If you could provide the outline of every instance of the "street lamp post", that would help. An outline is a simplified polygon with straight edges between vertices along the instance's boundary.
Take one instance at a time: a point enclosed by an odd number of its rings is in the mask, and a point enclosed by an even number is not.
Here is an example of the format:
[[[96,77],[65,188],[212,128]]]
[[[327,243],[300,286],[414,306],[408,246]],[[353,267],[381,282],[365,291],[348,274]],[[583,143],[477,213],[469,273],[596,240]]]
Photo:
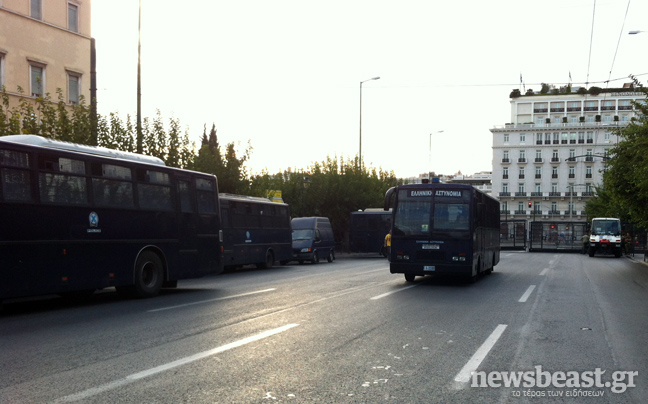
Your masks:
[[[379,78],[381,77],[377,76],[360,82],[360,102],[359,125],[359,163],[360,171],[362,171],[362,86],[364,82],[381,79]]]
[[[429,138],[429,157],[428,168],[429,166],[428,173],[428,177],[430,176],[431,168],[431,139],[433,134],[443,133],[445,131],[441,130],[439,131],[438,131],[430,133]]]

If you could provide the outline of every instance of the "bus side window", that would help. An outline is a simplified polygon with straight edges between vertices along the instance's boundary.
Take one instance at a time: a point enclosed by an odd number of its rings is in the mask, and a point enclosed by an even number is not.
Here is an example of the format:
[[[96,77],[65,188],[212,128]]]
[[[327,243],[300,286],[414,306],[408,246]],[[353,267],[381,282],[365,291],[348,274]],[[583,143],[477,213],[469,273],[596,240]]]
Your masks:
[[[171,197],[170,179],[167,173],[149,170],[140,170],[138,178],[141,182],[138,185],[138,192],[139,204],[141,208],[169,211],[173,209]]]
[[[88,200],[86,185],[85,170],[85,162],[71,159],[42,156],[39,162],[39,168],[43,171],[53,171],[51,172],[39,172],[39,187],[42,202],[50,203],[73,204],[86,204]],[[61,172],[73,174],[60,174]]]
[[[5,201],[32,201],[31,178],[29,168],[29,154],[10,150],[0,150],[0,165],[4,166],[1,168],[2,182],[2,194]]]
[[[190,182],[183,180],[178,180],[177,186],[178,188],[178,193],[180,205],[180,211],[182,212],[189,213],[194,212],[194,209],[191,197],[190,190]]]
[[[198,178],[196,181],[196,192],[198,204],[198,213],[216,213],[215,198],[215,194],[214,187],[212,182],[206,179]]]
[[[132,182],[131,169],[127,167],[105,164],[93,163],[91,166],[93,193],[95,204],[102,206],[110,206],[128,208],[132,208],[134,204],[133,186]]]

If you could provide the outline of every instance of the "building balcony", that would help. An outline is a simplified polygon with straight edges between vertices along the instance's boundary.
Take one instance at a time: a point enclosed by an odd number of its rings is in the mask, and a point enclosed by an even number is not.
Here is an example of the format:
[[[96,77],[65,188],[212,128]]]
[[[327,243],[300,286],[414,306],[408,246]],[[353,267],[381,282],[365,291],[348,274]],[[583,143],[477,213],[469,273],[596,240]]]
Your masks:
[[[575,174],[568,174],[568,178],[575,178]]]
[[[522,157],[520,158],[518,158],[518,163],[526,163],[527,161],[527,159]]]
[[[527,196],[527,192],[515,192],[515,196],[518,197],[525,197]]]
[[[543,161],[543,159],[541,158],[536,157],[534,161],[536,163],[542,163]]]
[[[510,163],[510,159],[508,158],[502,158],[502,161],[500,162],[505,163]]]
[[[625,106],[620,106],[619,105],[618,110],[632,110],[633,107],[631,105],[627,105]]]
[[[551,112],[565,112],[565,108],[563,107],[561,108],[551,108]]]
[[[552,157],[551,160],[551,162],[560,162],[560,159],[557,157]]]
[[[548,109],[546,108],[535,108],[534,111],[534,113],[544,113],[548,112]]]
[[[549,192],[549,196],[561,196],[561,192]]]
[[[509,192],[503,191],[505,192],[499,192],[499,196],[511,196],[511,193]]]
[[[526,214],[526,211],[524,210],[515,210],[515,214]]]
[[[524,179],[525,178],[525,174],[519,174],[519,178],[518,176],[519,179]]]
[[[613,106],[602,106],[601,109],[601,111],[614,111],[616,108]]]
[[[542,175],[540,174],[535,174],[535,178],[537,179],[541,179]]]
[[[552,178],[551,176],[552,179],[557,179],[558,178],[558,174],[552,174]]]
[[[584,107],[584,111],[598,111],[598,107]]]
[[[542,192],[531,192],[531,196],[534,197],[540,197],[542,196]]]
[[[581,110],[581,108],[579,107],[568,107],[567,110],[567,112],[580,112]]]

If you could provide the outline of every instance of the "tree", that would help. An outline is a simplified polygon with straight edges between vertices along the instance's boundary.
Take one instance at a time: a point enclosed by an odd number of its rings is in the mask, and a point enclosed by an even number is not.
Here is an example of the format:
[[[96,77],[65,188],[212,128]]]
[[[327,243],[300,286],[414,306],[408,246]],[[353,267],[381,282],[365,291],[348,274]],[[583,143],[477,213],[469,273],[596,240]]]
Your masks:
[[[638,111],[637,116],[630,124],[616,131],[621,140],[611,150],[611,158],[608,162],[608,167],[603,177],[603,187],[610,196],[605,195],[601,201],[608,203],[609,212],[619,211],[618,216],[625,216],[631,221],[648,229],[648,174],[648,134],[648,108],[644,102],[635,102],[634,107]],[[648,98],[648,91],[634,77],[635,87],[640,89]],[[594,200],[593,208],[600,201]],[[590,203],[587,206],[589,216]]]

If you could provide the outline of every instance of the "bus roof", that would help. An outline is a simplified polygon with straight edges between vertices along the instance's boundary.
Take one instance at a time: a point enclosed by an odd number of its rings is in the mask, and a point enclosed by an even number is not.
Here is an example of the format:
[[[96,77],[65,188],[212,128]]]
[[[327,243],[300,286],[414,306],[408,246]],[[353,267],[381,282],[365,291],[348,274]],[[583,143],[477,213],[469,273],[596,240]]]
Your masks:
[[[222,198],[232,200],[248,201],[253,202],[266,203],[270,203],[278,205],[288,205],[283,202],[275,202],[268,198],[242,195],[223,193],[219,193],[219,198]]]
[[[165,166],[164,161],[159,158],[141,154],[116,150],[103,147],[78,144],[74,143],[50,139],[35,135],[9,135],[0,137],[0,141],[4,141],[26,145],[30,145],[54,149],[78,152],[83,153],[134,161],[145,163]]]

